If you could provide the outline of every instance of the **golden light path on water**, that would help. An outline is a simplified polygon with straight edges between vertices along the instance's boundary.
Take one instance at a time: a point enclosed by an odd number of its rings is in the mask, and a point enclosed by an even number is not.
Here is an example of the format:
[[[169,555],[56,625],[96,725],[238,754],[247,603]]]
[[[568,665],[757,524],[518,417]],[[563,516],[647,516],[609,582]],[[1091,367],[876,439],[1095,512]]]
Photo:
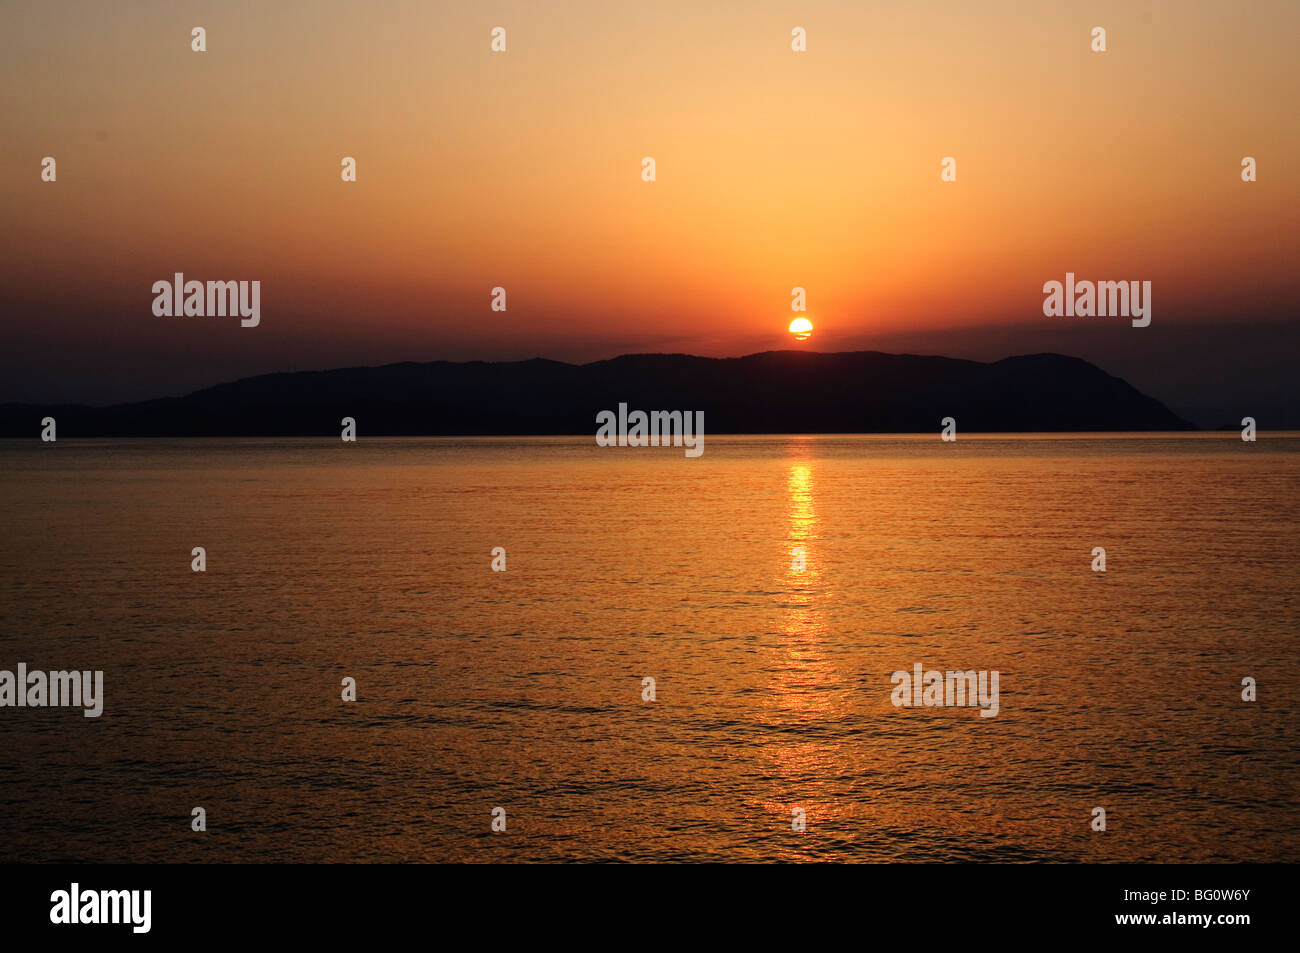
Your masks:
[[[794,827],[801,819],[805,828],[843,813],[830,793],[831,781],[838,772],[836,727],[845,714],[843,677],[825,651],[826,626],[821,607],[826,594],[822,556],[819,547],[823,531],[816,504],[815,457],[810,438],[794,438],[789,446],[786,468],[787,526],[784,565],[779,581],[784,606],[778,650],[770,662],[774,678],[769,700],[773,727],[783,739],[764,748],[771,753],[775,795],[769,805],[779,816],[777,822]],[[784,854],[798,856],[801,845],[791,845]]]

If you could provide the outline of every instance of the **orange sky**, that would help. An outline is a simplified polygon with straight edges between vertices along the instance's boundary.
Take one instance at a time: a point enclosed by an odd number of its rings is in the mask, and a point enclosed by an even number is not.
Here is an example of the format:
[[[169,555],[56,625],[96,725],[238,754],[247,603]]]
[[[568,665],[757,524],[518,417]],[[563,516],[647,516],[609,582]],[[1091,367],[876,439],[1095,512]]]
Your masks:
[[[26,316],[9,322],[3,336],[41,361],[70,336],[123,361],[205,350],[266,368],[446,357],[496,358],[665,348],[726,355],[786,344],[792,286],[806,286],[817,348],[908,330],[1041,321],[1042,283],[1072,270],[1082,277],[1152,280],[1155,323],[1278,316],[1297,296],[1300,71],[1294,65],[1300,6],[1293,2],[887,3],[411,3],[265,2],[5,5],[0,39],[4,304]],[[151,283],[177,271],[194,278],[260,278],[264,315],[257,331],[163,325],[151,312]],[[1259,159],[1259,182],[1240,182],[1241,156]],[[38,179],[43,155],[58,158],[58,183]],[[339,160],[356,156],[359,182],[340,182]],[[940,182],[940,158],[957,157],[958,182]],[[509,311],[489,311],[492,286],[507,287]],[[489,51],[489,30],[507,27],[507,53]],[[208,52],[190,52],[190,28],[206,27]],[[1108,52],[1091,53],[1089,30],[1108,29]],[[791,27],[807,28],[808,52],[790,51]],[[656,157],[658,182],[640,181],[643,155]]]

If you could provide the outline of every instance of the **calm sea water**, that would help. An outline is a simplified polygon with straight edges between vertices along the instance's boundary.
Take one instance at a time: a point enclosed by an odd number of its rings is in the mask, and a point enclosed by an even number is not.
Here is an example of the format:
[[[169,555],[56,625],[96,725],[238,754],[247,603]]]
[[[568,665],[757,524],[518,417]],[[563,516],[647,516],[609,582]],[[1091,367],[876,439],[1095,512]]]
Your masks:
[[[1233,435],[1055,437],[708,437],[703,458],[687,460],[680,449],[597,449],[590,438],[493,439],[0,442],[0,669],[104,669],[106,705],[98,720],[71,709],[0,709],[0,859],[115,861],[429,861],[580,860],[1121,861],[1300,860],[1297,558],[1300,554],[1300,437],[1265,434],[1253,445]],[[999,670],[1000,714],[981,719],[976,708],[893,708],[890,674],[920,662],[927,668]],[[190,571],[192,547],[207,548],[207,573]],[[1258,702],[1240,700],[1244,676],[1258,679]],[[1093,546],[1106,547],[1107,573],[1091,572]],[[206,808],[208,831],[190,831],[192,807]],[[490,832],[491,810],[507,809],[507,832]],[[507,548],[507,572],[490,571],[494,546]],[[342,678],[356,678],[358,702],[340,700]],[[1090,830],[1094,806],[1107,810],[1107,832]],[[791,831],[793,809],[806,810],[807,832]],[[656,701],[642,702],[644,676],[656,679]]]

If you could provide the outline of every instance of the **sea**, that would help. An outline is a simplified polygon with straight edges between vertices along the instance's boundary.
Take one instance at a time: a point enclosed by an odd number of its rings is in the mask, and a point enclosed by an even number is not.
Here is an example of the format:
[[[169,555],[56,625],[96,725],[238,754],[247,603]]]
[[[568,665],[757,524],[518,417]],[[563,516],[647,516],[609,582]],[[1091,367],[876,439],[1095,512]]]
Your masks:
[[[1300,434],[1262,434],[1252,444],[1235,433],[840,436],[708,436],[698,459],[677,448],[596,447],[592,437],[0,441],[0,671],[103,671],[103,714],[88,719],[80,707],[0,707],[0,860],[86,862],[1131,862],[1300,861],[1300,493]],[[921,670],[998,673],[997,714],[975,705],[898,705],[897,674]]]

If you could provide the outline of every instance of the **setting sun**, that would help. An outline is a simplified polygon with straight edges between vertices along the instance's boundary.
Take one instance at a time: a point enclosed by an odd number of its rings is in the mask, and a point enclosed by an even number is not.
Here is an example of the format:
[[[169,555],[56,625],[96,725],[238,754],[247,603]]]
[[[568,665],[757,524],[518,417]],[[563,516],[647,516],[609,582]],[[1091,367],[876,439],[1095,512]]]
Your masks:
[[[800,341],[808,339],[813,329],[811,321],[805,317],[798,317],[791,322],[788,329],[791,334],[795,336],[795,339]]]

